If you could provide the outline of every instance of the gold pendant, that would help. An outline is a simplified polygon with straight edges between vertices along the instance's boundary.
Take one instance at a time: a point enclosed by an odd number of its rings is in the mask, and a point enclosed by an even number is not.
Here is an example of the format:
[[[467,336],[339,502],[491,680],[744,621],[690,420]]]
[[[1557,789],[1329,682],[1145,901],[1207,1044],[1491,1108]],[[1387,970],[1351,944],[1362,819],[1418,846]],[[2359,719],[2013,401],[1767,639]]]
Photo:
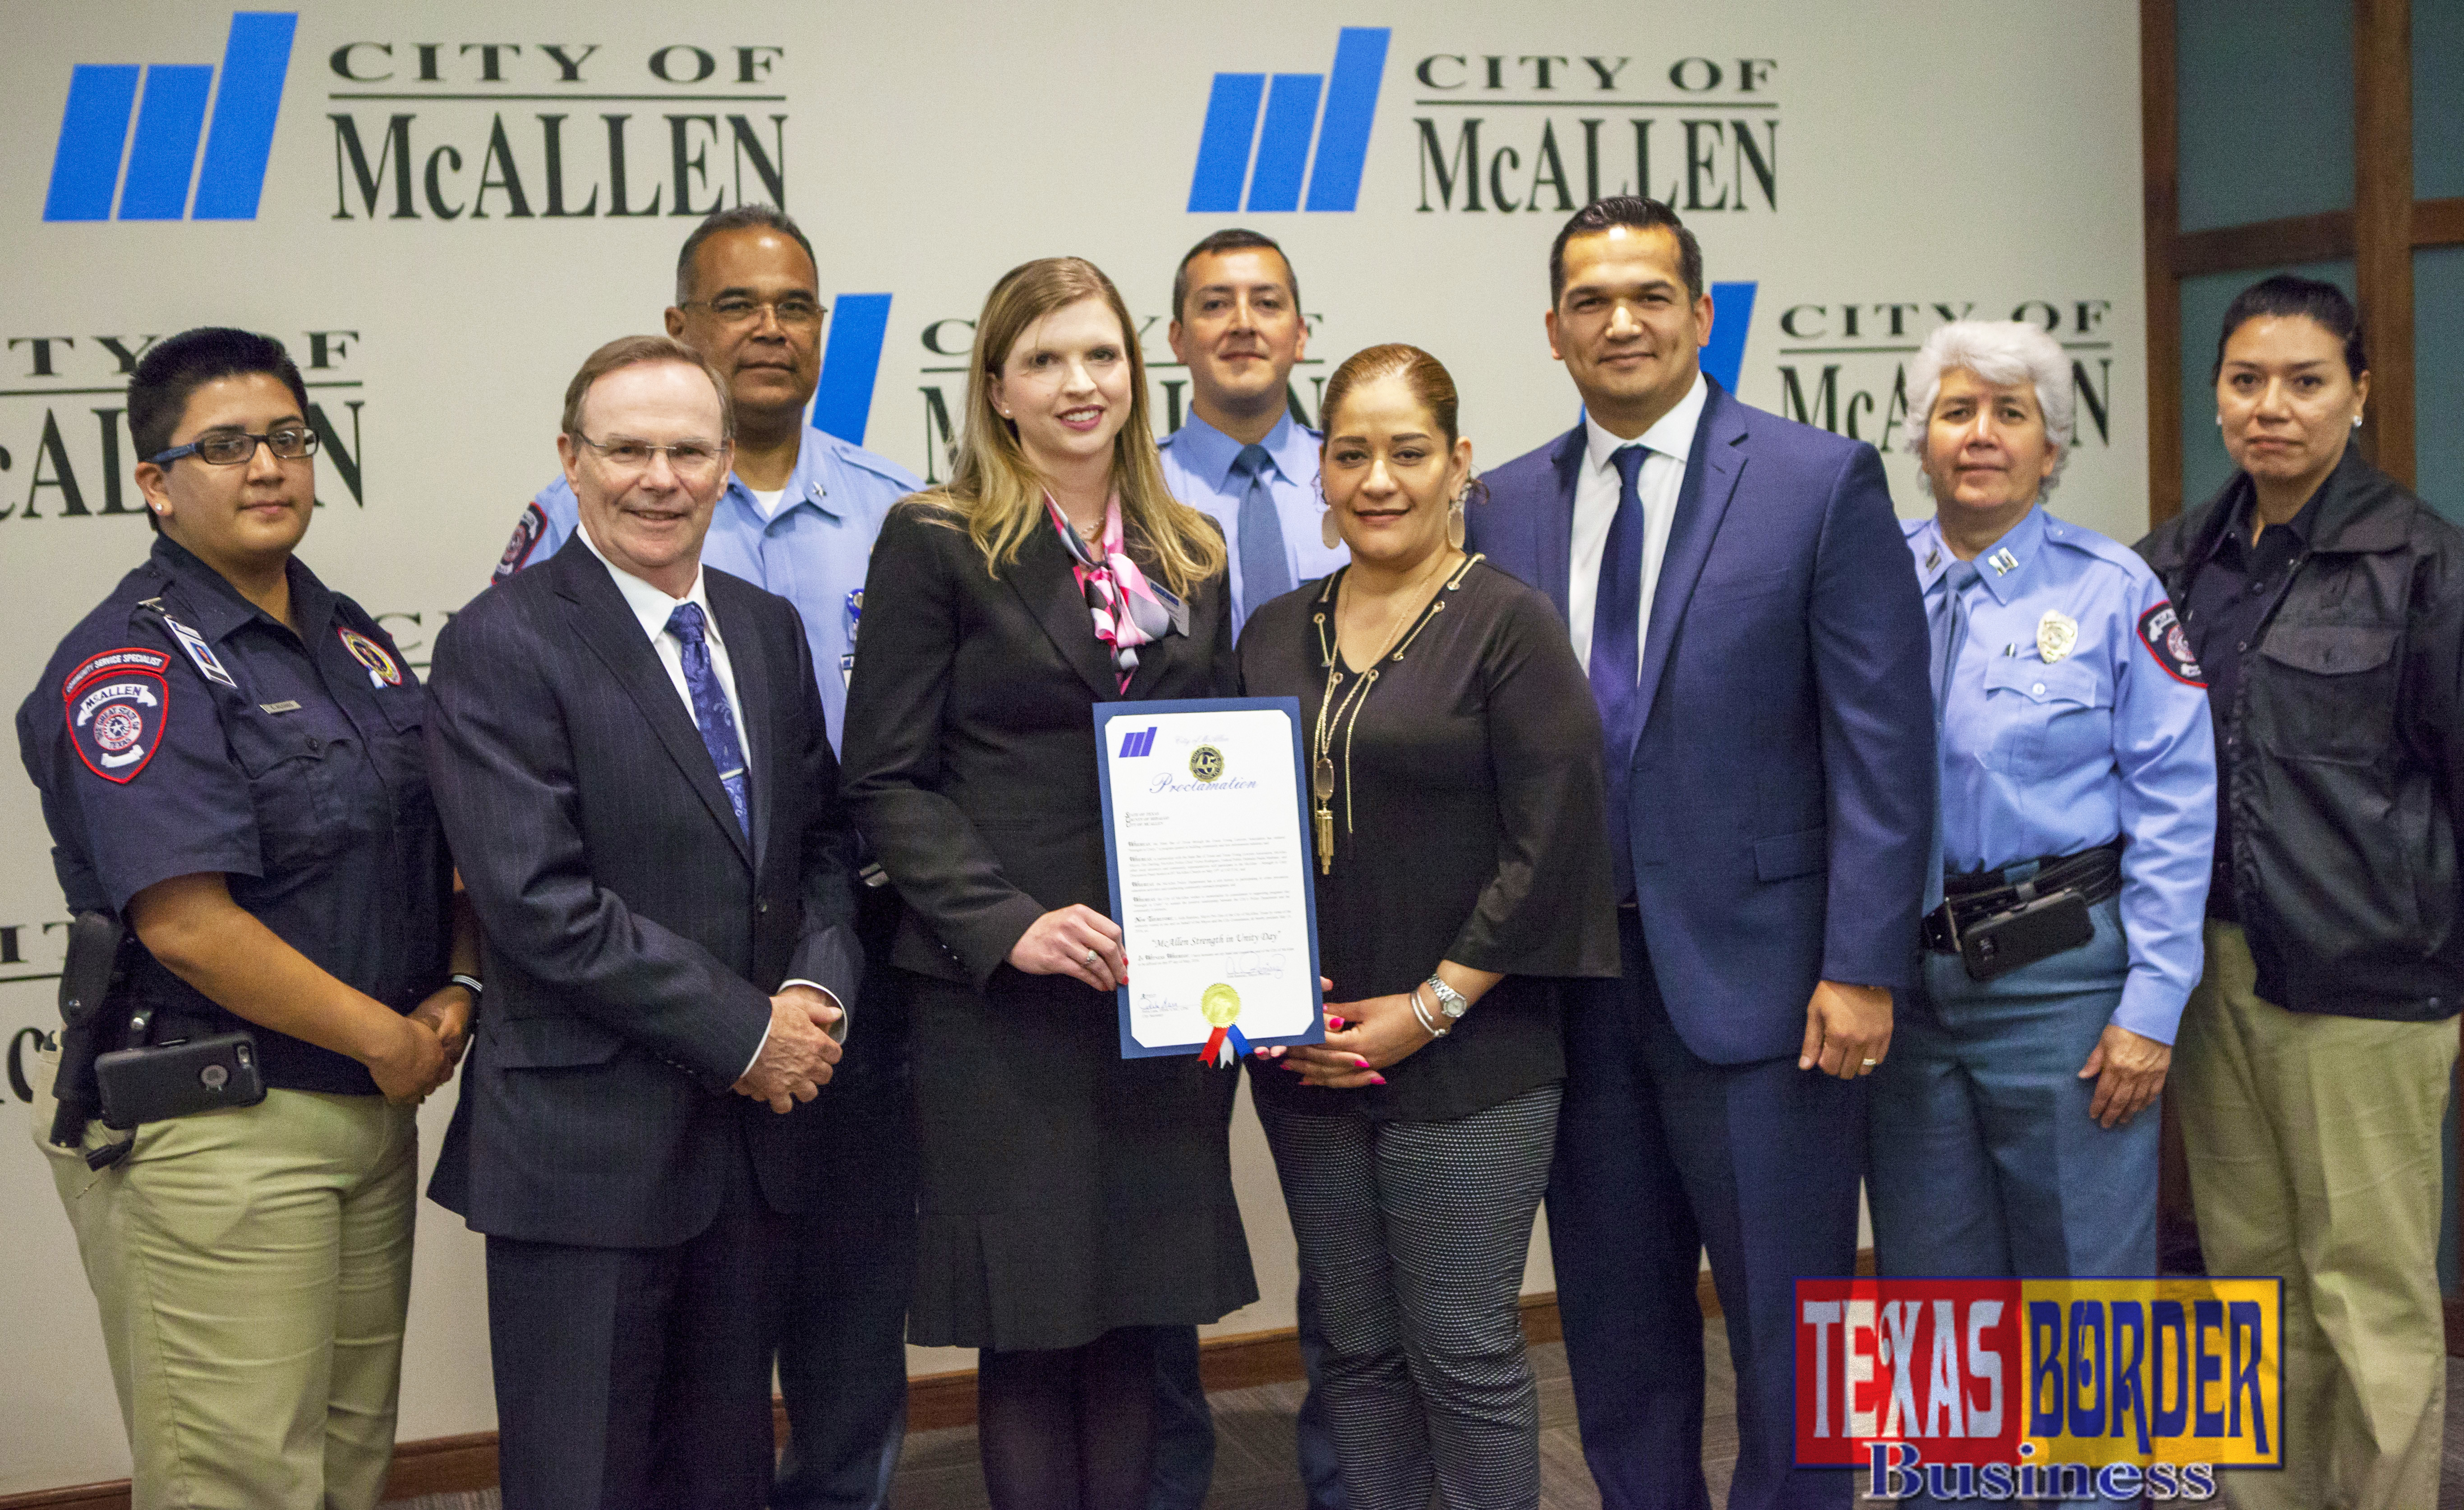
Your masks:
[[[1331,809],[1322,804],[1315,811],[1316,839],[1321,874],[1331,874],[1333,839],[1333,821]]]

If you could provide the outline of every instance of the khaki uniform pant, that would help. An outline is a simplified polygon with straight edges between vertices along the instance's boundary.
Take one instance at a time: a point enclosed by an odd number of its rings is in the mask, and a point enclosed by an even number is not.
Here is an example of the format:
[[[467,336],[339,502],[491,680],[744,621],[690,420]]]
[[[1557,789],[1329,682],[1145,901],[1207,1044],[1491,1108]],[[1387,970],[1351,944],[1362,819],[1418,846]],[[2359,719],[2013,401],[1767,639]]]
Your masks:
[[[2182,1019],[2167,1096],[2174,1098],[2185,1136],[2201,1246],[2210,1274],[2283,1277],[2282,1470],[2223,1473],[2228,1499],[2242,1510],[2419,1510],[2438,1502],[2447,1366],[2436,1264],[2442,1194],[2441,1127],[2458,1049],[2457,1021],[2397,1022],[2286,1011],[2255,996],[2254,964],[2242,928],[2211,920],[2206,927],[2206,973]]]
[[[98,1307],[134,1463],[132,1510],[365,1510],[380,1501],[391,1456],[411,1257],[417,1165],[414,1110],[377,1098],[273,1090],[262,1104],[143,1126],[125,1162],[98,1175],[73,1151],[48,1146],[55,1056],[44,1056],[32,1121],[72,1224]],[[122,1136],[90,1126],[88,1148]]]

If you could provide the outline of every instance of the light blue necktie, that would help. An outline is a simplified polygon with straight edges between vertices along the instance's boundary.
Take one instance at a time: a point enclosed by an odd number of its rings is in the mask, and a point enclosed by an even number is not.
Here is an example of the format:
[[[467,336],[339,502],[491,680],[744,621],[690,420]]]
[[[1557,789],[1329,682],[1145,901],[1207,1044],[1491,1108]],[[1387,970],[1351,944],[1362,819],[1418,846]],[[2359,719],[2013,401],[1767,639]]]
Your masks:
[[[749,802],[745,763],[733,711],[716,676],[708,646],[703,609],[697,604],[686,602],[674,609],[665,628],[681,642],[681,659],[696,725],[743,833],[750,838]]]
[[[1945,602],[1929,622],[1932,644],[1931,672],[1937,749],[1936,797],[1931,859],[1926,881],[1925,911],[1931,912],[1944,899],[1944,839],[1940,794],[1940,751],[1950,682],[1968,629],[1967,590],[1982,579],[1973,561],[1954,560],[1944,573]]]
[[[1265,602],[1291,590],[1294,585],[1279,516],[1269,489],[1270,454],[1262,445],[1245,445],[1234,463],[1232,474],[1249,479],[1237,514],[1243,581],[1241,610],[1243,620]]]

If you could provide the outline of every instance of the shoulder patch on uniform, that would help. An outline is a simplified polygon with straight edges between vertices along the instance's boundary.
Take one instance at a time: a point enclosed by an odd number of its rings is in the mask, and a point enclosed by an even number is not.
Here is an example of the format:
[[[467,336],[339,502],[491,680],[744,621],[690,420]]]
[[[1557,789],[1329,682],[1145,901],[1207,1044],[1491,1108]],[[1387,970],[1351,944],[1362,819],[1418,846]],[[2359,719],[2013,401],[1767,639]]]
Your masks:
[[[122,785],[136,778],[158,749],[167,718],[167,656],[131,648],[113,651],[87,661],[64,689],[64,714],[71,739],[83,762],[95,775]]]
[[[2193,655],[2188,637],[2170,602],[2159,601],[2139,617],[2137,627],[2138,637],[2145,647],[2166,673],[2183,684],[2205,689],[2204,672]]]
[[[548,522],[542,509],[535,500],[526,505],[512,536],[492,574],[493,580],[501,582],[524,569],[548,529]]]
[[[158,676],[167,669],[169,658],[159,651],[143,647],[123,646],[101,652],[83,661],[62,681],[63,697],[70,696],[86,682],[119,669],[132,669],[149,671]]]
[[[347,626],[337,626],[338,637],[351,656],[366,669],[372,686],[402,686],[404,673],[393,656],[384,646],[365,634]]]
[[[207,680],[236,689],[236,682],[199,632],[164,613],[163,622]]]

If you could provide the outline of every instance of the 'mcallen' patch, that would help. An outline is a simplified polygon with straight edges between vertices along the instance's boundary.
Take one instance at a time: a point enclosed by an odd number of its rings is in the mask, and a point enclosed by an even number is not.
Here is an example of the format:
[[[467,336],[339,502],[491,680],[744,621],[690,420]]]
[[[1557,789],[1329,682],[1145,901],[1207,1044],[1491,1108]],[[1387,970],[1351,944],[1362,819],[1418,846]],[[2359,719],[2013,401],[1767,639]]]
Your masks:
[[[133,780],[150,761],[160,744],[167,718],[167,658],[146,649],[121,648],[90,658],[71,676],[64,688],[64,713],[71,738],[81,759],[94,774],[121,785]]]
[[[2162,668],[2175,680],[2193,687],[2205,688],[2204,672],[2192,652],[2187,634],[2170,602],[2160,602],[2145,612],[2138,621],[2137,631],[2140,641]]]

